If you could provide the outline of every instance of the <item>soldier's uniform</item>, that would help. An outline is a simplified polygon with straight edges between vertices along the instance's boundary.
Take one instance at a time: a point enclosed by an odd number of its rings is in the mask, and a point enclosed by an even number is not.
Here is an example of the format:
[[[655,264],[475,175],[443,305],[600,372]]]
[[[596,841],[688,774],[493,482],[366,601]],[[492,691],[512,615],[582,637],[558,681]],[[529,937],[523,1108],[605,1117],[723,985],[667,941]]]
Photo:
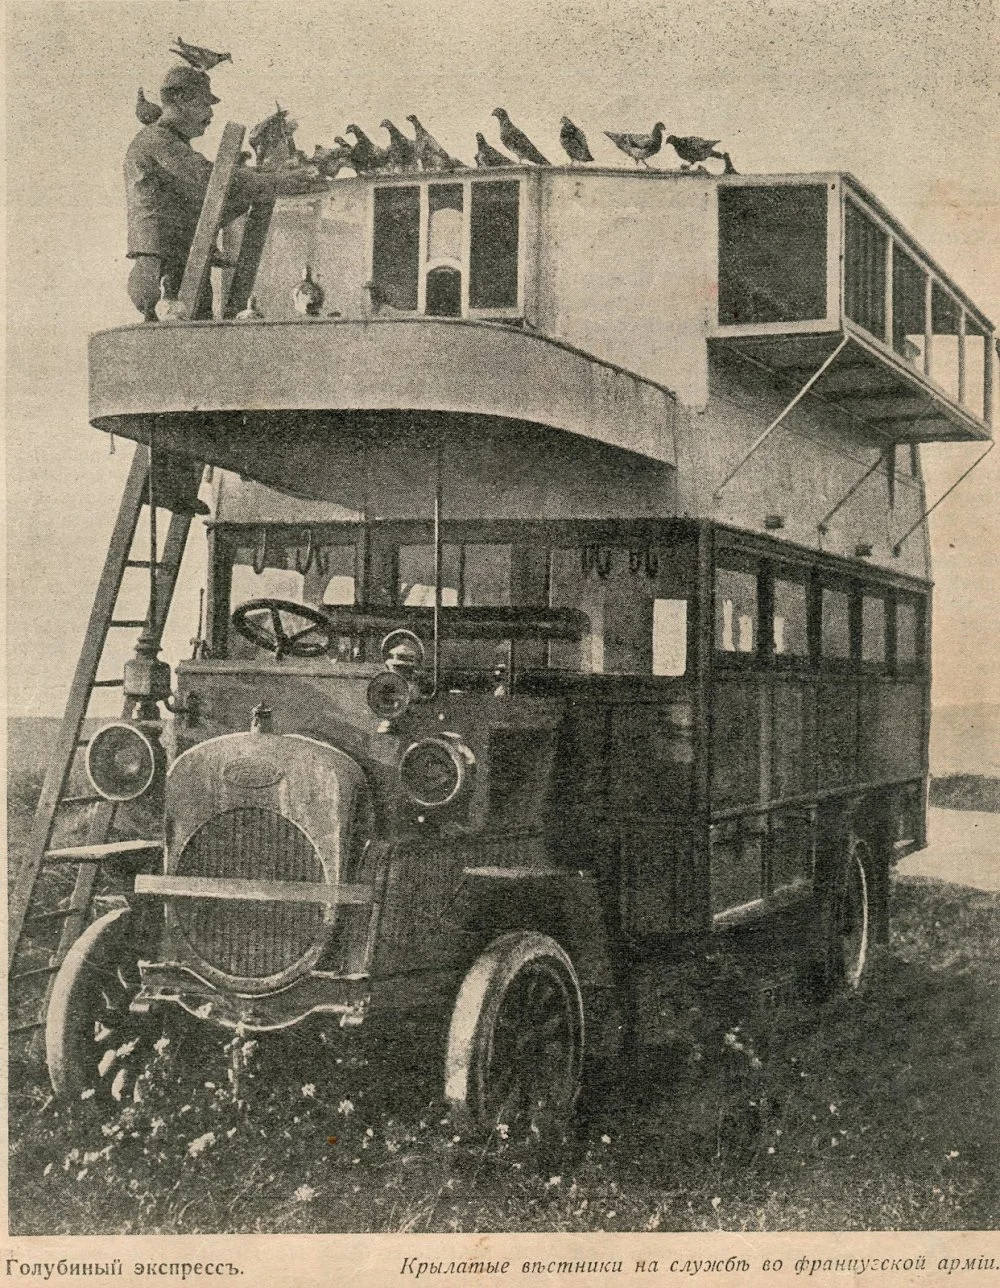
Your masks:
[[[168,124],[157,122],[140,130],[128,148],[124,162],[128,223],[128,257],[136,261],[129,280],[129,296],[146,321],[155,321],[155,305],[160,296],[160,278],[167,276],[174,295],[178,291],[212,170],[212,164]],[[224,224],[244,213],[256,201],[274,199],[274,180],[241,167],[234,174],[223,219]],[[185,65],[168,70],[160,91],[181,90],[206,93],[213,104],[220,100],[211,94],[208,75]],[[208,287],[196,305],[195,317],[211,317],[211,291]]]

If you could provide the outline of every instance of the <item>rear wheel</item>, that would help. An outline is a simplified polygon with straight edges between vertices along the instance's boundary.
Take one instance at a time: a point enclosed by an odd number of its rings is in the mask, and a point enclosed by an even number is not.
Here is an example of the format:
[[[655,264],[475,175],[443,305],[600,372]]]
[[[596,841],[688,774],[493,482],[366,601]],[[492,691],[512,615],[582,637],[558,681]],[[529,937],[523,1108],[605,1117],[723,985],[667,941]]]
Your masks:
[[[502,935],[478,958],[463,982],[454,1008],[448,1037],[445,1091],[459,1125],[476,1132],[499,1131],[504,1138],[526,1138],[564,1127],[569,1118],[580,1088],[584,1033],[583,1009],[578,979],[568,954],[548,935],[525,931]]]
[[[819,991],[823,999],[859,990],[867,977],[870,968],[872,927],[869,874],[873,869],[873,856],[868,841],[850,833],[844,844],[842,857],[825,893],[821,910],[821,940],[822,958],[819,964]]]

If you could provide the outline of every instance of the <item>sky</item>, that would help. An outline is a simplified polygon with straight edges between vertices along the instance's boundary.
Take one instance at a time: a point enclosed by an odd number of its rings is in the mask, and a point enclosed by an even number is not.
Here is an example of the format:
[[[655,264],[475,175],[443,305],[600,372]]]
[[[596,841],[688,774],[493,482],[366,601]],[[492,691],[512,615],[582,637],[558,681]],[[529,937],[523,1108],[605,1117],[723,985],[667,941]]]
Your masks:
[[[155,97],[175,35],[234,55],[212,80],[221,101],[211,130],[195,145],[212,158],[226,119],[253,125],[280,101],[300,123],[296,141],[309,153],[355,121],[376,137],[380,119],[416,113],[449,150],[471,161],[479,128],[495,139],[491,109],[502,104],[544,151],[558,156],[558,120],[565,112],[586,129],[598,162],[619,163],[602,130],[645,129],[661,118],[670,132],[722,138],[743,172],[850,171],[871,188],[994,322],[1000,322],[1000,10],[997,0],[664,0],[324,0],[323,4],[152,0],[66,4],[42,0],[6,5],[7,79],[7,702],[10,715],[61,714],[132,450],[87,426],[87,334],[137,319],[127,299],[122,155],[138,126],[133,113],[137,86]],[[933,514],[931,529],[935,579],[934,698],[937,705],[1000,701],[999,449]],[[941,494],[983,450],[980,445],[950,444],[922,449],[930,500]],[[165,654],[175,662],[194,632],[201,570],[194,564],[182,578]]]

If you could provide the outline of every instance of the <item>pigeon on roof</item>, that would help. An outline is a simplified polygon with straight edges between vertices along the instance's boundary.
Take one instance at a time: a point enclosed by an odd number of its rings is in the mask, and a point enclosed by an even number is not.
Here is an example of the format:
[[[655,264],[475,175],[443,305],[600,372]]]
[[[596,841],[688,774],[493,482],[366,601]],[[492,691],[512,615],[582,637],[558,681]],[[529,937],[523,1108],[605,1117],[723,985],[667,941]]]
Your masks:
[[[560,139],[561,145],[570,159],[571,165],[580,162],[592,162],[594,159],[590,151],[586,137],[583,131],[572,122],[566,115],[561,118]]]
[[[476,137],[478,149],[474,159],[477,167],[482,168],[494,168],[513,165],[515,161],[489,144],[481,132],[477,132]]]
[[[343,145],[339,145],[333,148],[325,148],[320,145],[316,145],[312,157],[308,159],[308,164],[316,169],[320,175],[329,178],[335,178],[341,169],[346,165],[351,165],[351,157],[352,149],[345,141]]]
[[[415,132],[415,150],[422,169],[427,170],[454,170],[460,168],[466,168],[462,162],[450,156],[447,152],[425,128],[415,114],[409,114],[406,119],[413,125]]]
[[[251,131],[249,140],[258,168],[275,169],[287,163],[293,156],[295,152],[293,135],[298,123],[289,119],[288,111],[276,103],[276,111],[256,124]]]
[[[520,129],[514,125],[505,109],[498,107],[491,114],[500,121],[500,137],[504,147],[515,154],[521,161],[539,165],[550,165],[549,161]]]
[[[390,141],[387,151],[388,155],[388,168],[397,171],[407,171],[417,169],[417,153],[416,144],[405,136],[389,118],[381,120],[380,127],[388,132]]]
[[[218,53],[206,48],[186,43],[181,37],[176,36],[176,48],[171,48],[170,52],[182,58],[190,65],[198,70],[206,72],[210,71],[224,61],[233,62],[230,52]]]
[[[354,135],[356,141],[351,153],[351,159],[350,163],[358,173],[371,173],[385,168],[388,163],[388,151],[376,146],[360,127],[353,123],[347,127],[345,132]]]
[[[633,159],[637,166],[641,164],[648,168],[648,159],[660,151],[665,127],[664,123],[658,121],[650,134],[632,133],[616,133],[605,131],[605,135],[622,151]]]
[[[138,88],[135,110],[137,117],[142,124],[147,126],[155,123],[162,114],[162,106],[145,98],[142,87]]]
[[[693,136],[681,136],[667,135],[666,142],[672,146],[682,161],[690,165],[702,162],[709,158],[724,159],[724,154],[714,151],[720,140],[709,140]]]

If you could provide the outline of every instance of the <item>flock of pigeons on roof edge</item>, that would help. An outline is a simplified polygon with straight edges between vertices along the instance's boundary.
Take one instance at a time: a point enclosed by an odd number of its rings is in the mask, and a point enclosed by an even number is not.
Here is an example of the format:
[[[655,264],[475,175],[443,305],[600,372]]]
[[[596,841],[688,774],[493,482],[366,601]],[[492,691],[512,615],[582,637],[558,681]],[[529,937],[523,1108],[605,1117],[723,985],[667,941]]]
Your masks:
[[[344,134],[353,135],[353,143],[338,135],[332,148],[317,145],[311,158],[296,147],[293,138],[298,125],[278,104],[275,112],[254,126],[249,139],[256,168],[266,171],[288,168],[311,170],[318,179],[333,179],[346,167],[357,175],[414,171],[453,171],[470,168],[448,153],[413,113],[406,118],[414,129],[414,138],[408,138],[390,119],[383,119],[379,126],[390,136],[387,146],[379,146],[355,123],[347,126]],[[681,162],[680,171],[693,174],[711,174],[703,163],[710,159],[722,161],[725,169],[714,173],[737,173],[728,152],[716,150],[720,141],[688,136],[665,135],[665,123],[657,122],[649,133],[604,131],[606,137],[638,166],[649,168],[649,160],[661,150],[664,141],[673,148]],[[488,169],[524,164],[547,166],[552,164],[500,106],[491,113],[499,121],[499,139],[506,153],[489,143],[482,132],[477,133],[476,167]],[[572,165],[594,162],[585,133],[565,115],[560,122],[560,143]],[[220,53],[187,43],[177,36],[177,47],[169,50],[198,70],[208,72],[232,58],[230,53]],[[163,109],[146,98],[139,88],[135,113],[144,125],[154,124]],[[250,161],[250,153],[243,153],[242,161]]]

